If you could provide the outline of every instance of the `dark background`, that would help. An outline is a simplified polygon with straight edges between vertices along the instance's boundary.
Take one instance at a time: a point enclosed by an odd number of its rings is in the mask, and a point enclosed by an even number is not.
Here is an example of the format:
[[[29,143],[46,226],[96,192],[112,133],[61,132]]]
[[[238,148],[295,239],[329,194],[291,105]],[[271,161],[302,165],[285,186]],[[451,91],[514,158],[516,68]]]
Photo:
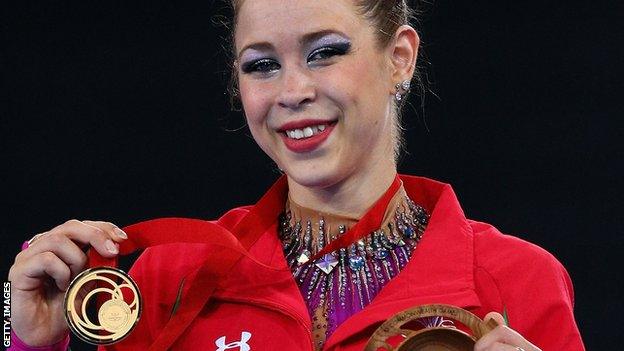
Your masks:
[[[0,63],[2,68],[1,123],[1,273],[5,276],[22,241],[70,218],[107,220],[122,225],[160,216],[214,218],[233,206],[253,203],[278,176],[273,164],[255,145],[240,113],[230,112],[226,89],[228,72],[223,45],[224,28],[215,25],[214,15],[227,13],[219,1],[174,2],[162,1],[133,2],[14,2],[2,5],[2,41]],[[452,183],[469,217],[487,222],[550,250],[567,268],[575,284],[577,321],[589,350],[608,350],[624,343],[618,319],[623,307],[619,254],[622,250],[622,172],[615,171],[623,163],[620,120],[624,111],[620,89],[623,76],[623,35],[616,30],[624,12],[620,3],[577,1],[439,1],[430,7],[420,29],[428,65],[423,62],[433,94],[427,94],[424,114],[415,96],[406,114],[408,150],[400,166],[401,172],[422,175]]]

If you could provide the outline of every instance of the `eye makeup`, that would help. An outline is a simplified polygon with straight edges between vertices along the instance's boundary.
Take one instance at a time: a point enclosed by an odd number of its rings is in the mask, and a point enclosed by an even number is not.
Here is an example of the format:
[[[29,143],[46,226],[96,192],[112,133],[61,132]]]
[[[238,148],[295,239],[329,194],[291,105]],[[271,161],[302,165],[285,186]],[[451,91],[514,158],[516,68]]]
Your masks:
[[[308,55],[308,62],[312,61],[315,59],[321,59],[328,58],[335,55],[343,55],[349,52],[351,48],[351,41],[343,36],[336,33],[331,33],[311,41],[308,47],[313,48]]]
[[[301,40],[302,51],[306,54],[306,63],[313,64],[317,62],[321,63],[325,60],[337,56],[345,55],[351,51],[352,43],[348,38],[341,34],[333,32],[320,32],[307,35]],[[264,50],[257,50],[253,48],[249,48],[244,50],[240,57],[241,67],[242,72],[248,74],[257,72],[264,74],[270,73],[281,68],[280,61]]]
[[[312,48],[327,47],[336,47],[349,48],[351,45],[351,41],[344,36],[337,33],[329,33],[331,34],[326,34],[315,39],[311,40],[307,46]]]
[[[267,57],[265,53],[253,50],[248,50],[241,56],[241,69],[243,73],[252,73],[257,71],[266,72],[271,71],[275,66],[279,66],[279,63],[275,59],[271,57]]]

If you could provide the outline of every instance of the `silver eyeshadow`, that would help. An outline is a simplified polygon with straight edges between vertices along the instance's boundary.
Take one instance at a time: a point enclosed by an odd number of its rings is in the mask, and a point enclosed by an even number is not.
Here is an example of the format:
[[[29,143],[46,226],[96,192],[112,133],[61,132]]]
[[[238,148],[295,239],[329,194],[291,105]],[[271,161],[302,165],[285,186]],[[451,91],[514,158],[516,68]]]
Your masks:
[[[306,58],[311,54],[320,49],[327,48],[334,50],[341,54],[348,52],[351,46],[351,41],[346,37],[337,33],[329,33],[303,43],[303,46]],[[253,45],[241,53],[239,61],[243,71],[256,62],[264,60],[272,60],[277,61],[274,47],[271,45],[258,45],[257,49]]]

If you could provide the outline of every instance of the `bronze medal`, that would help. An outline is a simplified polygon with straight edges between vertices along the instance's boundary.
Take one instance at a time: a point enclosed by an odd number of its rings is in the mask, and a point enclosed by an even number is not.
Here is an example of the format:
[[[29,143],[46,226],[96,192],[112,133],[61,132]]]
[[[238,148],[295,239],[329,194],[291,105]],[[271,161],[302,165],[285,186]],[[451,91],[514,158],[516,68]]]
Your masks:
[[[71,331],[83,341],[97,345],[111,344],[119,341],[126,337],[136,325],[140,317],[142,300],[136,283],[124,272],[118,269],[109,267],[100,267],[86,270],[74,278],[65,295],[65,316]],[[97,301],[105,301],[98,307],[96,316],[89,316],[89,306]],[[92,321],[97,317],[97,322]]]
[[[472,351],[477,340],[496,327],[497,323],[493,319],[486,323],[470,312],[451,305],[435,304],[415,307],[396,314],[381,325],[370,338],[365,350],[374,351],[381,349],[392,351]],[[445,317],[460,323],[470,330],[472,335],[452,326],[442,325],[420,329],[413,329],[409,326],[421,318],[429,317]],[[402,340],[396,345],[390,345],[389,340],[398,337]]]

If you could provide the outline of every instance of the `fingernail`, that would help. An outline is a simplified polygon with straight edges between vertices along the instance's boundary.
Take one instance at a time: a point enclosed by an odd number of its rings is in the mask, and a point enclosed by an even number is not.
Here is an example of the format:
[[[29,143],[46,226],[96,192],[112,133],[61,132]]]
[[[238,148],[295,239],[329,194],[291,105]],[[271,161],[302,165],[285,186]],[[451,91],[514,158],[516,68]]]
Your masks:
[[[122,230],[118,228],[115,228],[114,231],[117,236],[123,239],[127,239],[128,237],[126,233]]]
[[[111,253],[116,254],[119,252],[117,246],[109,239],[110,240],[106,240],[105,245],[106,249]]]

